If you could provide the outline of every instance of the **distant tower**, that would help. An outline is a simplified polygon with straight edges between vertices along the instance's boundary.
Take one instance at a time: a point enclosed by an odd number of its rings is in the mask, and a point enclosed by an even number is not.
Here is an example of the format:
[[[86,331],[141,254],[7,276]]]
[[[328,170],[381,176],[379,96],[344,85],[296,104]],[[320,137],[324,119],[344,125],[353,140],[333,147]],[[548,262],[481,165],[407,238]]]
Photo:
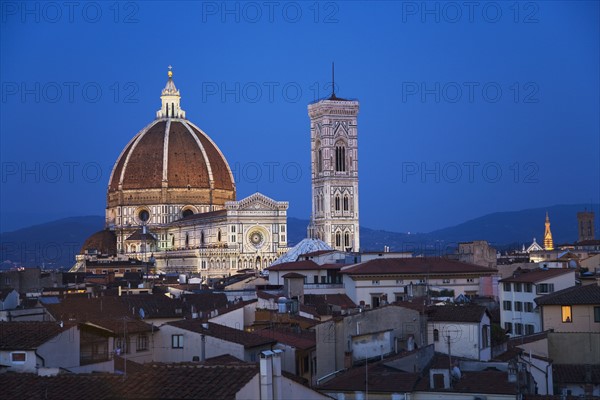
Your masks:
[[[579,242],[582,242],[588,240],[595,240],[594,223],[594,219],[595,215],[593,211],[588,212],[587,210],[583,212],[578,212],[577,215],[578,220]]]
[[[547,212],[546,214],[545,228],[544,239],[544,244],[545,250],[552,250],[554,249],[553,245],[553,241],[552,234],[550,228],[550,222],[549,217]]]
[[[308,111],[311,122],[311,158],[312,180],[312,216],[310,230],[315,238],[322,240],[335,249],[358,252],[360,248],[359,225],[358,172],[357,117],[359,109],[359,102],[355,100],[348,100],[336,97],[334,88],[330,97],[308,105]]]

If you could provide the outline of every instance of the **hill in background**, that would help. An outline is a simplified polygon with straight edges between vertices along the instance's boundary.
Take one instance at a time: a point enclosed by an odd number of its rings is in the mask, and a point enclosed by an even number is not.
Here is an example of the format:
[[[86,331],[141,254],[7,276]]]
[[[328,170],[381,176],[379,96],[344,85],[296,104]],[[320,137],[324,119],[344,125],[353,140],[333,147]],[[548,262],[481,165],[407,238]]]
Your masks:
[[[558,205],[549,207],[488,214],[454,226],[426,233],[411,234],[372,229],[361,227],[361,245],[363,251],[383,251],[384,246],[389,246],[391,251],[409,251],[421,254],[438,256],[452,252],[459,242],[478,240],[486,240],[497,249],[520,248],[524,243],[527,247],[535,236],[539,243],[543,240],[545,214],[548,210],[555,244],[571,243],[577,240],[577,212],[590,208],[590,205]],[[15,265],[34,266],[45,266],[46,268],[71,267],[86,237],[104,228],[104,216],[82,216],[62,219],[0,234],[0,268],[9,268]],[[288,237],[290,246],[305,238],[308,220],[288,217]],[[595,204],[593,208],[596,213],[596,228],[600,217],[599,205]]]

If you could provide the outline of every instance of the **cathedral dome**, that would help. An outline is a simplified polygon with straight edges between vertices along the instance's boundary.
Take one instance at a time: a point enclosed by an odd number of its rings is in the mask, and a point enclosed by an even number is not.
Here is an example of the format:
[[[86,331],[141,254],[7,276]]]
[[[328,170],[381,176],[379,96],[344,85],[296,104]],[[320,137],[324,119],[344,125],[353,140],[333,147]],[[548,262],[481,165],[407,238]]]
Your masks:
[[[82,255],[89,251],[96,250],[99,254],[108,255],[117,255],[117,241],[116,236],[114,232],[109,230],[103,230],[95,233],[88,237],[85,241],[81,248],[80,253]]]
[[[179,106],[180,95],[172,80],[172,74],[169,70],[169,79],[162,93],[162,108],[157,113],[157,119],[144,128],[129,142],[116,161],[108,184],[108,207],[127,205],[160,204],[198,204],[222,207],[226,201],[235,200],[235,183],[227,161],[215,143],[199,128],[185,118],[185,113]]]

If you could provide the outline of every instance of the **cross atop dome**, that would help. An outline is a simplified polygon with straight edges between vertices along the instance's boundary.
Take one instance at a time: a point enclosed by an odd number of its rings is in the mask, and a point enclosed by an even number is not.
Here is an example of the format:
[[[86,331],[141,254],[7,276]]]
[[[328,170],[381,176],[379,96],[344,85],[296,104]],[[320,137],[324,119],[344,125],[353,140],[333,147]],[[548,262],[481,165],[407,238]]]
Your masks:
[[[168,65],[168,80],[161,94],[162,107],[157,113],[157,118],[181,118],[185,119],[185,111],[180,108],[180,100],[181,98],[180,93],[177,89],[172,78],[173,76],[172,66]]]

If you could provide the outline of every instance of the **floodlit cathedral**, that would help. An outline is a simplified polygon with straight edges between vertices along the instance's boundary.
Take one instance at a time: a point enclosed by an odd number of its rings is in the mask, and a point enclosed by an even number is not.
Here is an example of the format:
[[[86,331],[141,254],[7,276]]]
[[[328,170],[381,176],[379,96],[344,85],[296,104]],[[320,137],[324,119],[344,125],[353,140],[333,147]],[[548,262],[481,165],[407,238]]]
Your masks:
[[[259,193],[237,201],[234,178],[226,159],[215,143],[199,128],[188,120],[180,105],[180,93],[169,70],[167,83],[161,94],[162,105],[154,120],[131,139],[116,161],[108,183],[106,215],[106,229],[95,234],[86,240],[73,270],[91,270],[97,273],[113,272],[111,265],[137,259],[140,263],[131,267],[133,271],[143,272],[143,266],[153,262],[157,271],[200,274],[204,278],[221,277],[242,269],[263,269],[287,251],[287,202],[275,201]]]

